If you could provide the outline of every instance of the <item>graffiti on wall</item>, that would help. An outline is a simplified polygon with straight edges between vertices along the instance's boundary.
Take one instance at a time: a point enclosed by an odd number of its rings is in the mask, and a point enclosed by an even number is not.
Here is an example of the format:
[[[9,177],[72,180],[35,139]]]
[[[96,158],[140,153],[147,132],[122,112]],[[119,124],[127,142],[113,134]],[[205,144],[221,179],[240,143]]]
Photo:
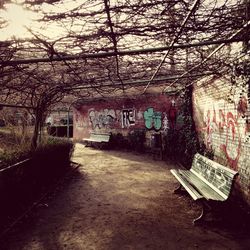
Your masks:
[[[89,119],[91,123],[93,129],[97,128],[101,129],[102,128],[107,128],[113,125],[116,120],[116,114],[114,110],[112,109],[106,109],[99,111],[95,111],[94,109],[90,109],[89,112]]]
[[[157,131],[161,129],[162,123],[162,113],[160,112],[154,111],[154,109],[152,108],[148,108],[144,113],[144,115],[145,125],[147,129],[155,129]]]
[[[195,168],[195,171],[199,173],[199,175],[203,177],[220,190],[225,194],[229,194],[230,190],[227,188],[232,185],[231,184],[231,179],[226,177],[224,173],[224,169],[220,167],[220,164],[211,161],[202,155],[196,154],[194,159],[195,163],[193,168]]]
[[[214,102],[212,108],[205,108],[204,117],[205,126],[203,129],[205,132],[205,142],[208,148],[212,148],[212,146],[216,145],[216,141],[218,141],[218,136],[220,141],[219,148],[225,155],[227,159],[229,164],[233,169],[237,169],[237,165],[240,157],[241,149],[244,137],[246,137],[247,130],[245,126],[247,125],[244,114],[246,110],[245,108],[233,107],[229,109],[228,104],[221,102]]]
[[[136,113],[134,109],[123,109],[121,115],[122,113],[122,128],[127,128],[131,126],[135,125],[135,113]]]
[[[171,127],[173,130],[176,126],[177,110],[175,106],[175,102],[173,101],[172,101],[169,111],[169,118]]]
[[[169,128],[169,123],[168,118],[166,113],[164,111],[163,116],[164,116],[162,122],[162,128],[164,132],[167,132]]]

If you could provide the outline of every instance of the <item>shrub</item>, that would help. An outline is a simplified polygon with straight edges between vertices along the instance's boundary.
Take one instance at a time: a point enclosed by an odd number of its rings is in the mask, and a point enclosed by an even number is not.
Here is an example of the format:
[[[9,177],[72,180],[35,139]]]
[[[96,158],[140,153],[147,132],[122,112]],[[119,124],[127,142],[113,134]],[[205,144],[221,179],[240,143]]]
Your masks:
[[[1,170],[0,174],[1,190],[0,188],[1,216],[3,221],[7,218],[6,214],[11,217],[19,213],[35,200],[57,180],[61,177],[70,166],[70,159],[74,147],[71,141],[55,139],[49,139],[42,142],[34,152],[29,151],[26,156],[30,156],[30,159],[24,161],[19,164],[12,165],[11,167]]]
[[[143,152],[145,148],[145,145],[144,145],[146,138],[146,133],[144,129],[135,129],[137,130],[132,130],[128,135],[128,140],[130,148],[138,152]]]
[[[120,133],[114,134],[112,133],[110,140],[110,147],[114,149],[124,149],[128,148],[128,142],[124,136]]]
[[[181,114],[183,118],[184,123],[181,128],[177,130],[175,129],[170,129],[164,139],[165,145],[165,154],[169,157],[182,163],[185,167],[189,168],[192,164],[193,156],[198,152],[204,154],[205,148],[200,144],[198,136],[193,118],[193,112],[192,95],[193,89],[192,85],[185,89],[183,99],[183,103],[181,106]]]
[[[28,137],[22,138],[21,139],[22,136],[20,135],[7,132],[2,132],[1,130],[0,135],[0,169],[2,169],[11,165],[19,161],[21,161],[25,159],[30,157],[30,141]]]

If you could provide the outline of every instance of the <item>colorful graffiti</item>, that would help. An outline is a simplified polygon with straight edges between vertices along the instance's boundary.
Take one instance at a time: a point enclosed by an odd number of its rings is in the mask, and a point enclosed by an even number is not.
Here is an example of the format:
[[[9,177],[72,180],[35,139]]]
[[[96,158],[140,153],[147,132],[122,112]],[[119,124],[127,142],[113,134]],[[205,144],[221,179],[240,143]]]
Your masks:
[[[177,110],[175,106],[175,102],[173,101],[171,104],[169,111],[169,118],[171,127],[173,130],[176,126]]]
[[[241,135],[240,133],[238,124],[237,119],[231,112],[228,112],[226,116],[226,140],[225,144],[221,144],[221,148],[224,153],[225,153],[230,165],[234,169],[236,169],[240,155],[241,143]]]
[[[161,129],[162,123],[162,114],[161,112],[157,112],[152,108],[148,108],[144,113],[144,115],[145,125],[147,129],[155,129],[157,131]]]
[[[122,128],[127,128],[131,126],[135,125],[135,113],[136,113],[134,109],[123,109],[121,115],[122,113]]]
[[[101,129],[102,128],[106,128],[112,126],[116,120],[116,114],[114,110],[112,109],[106,109],[99,111],[95,111],[94,109],[90,109],[89,112],[89,119],[92,125],[93,130],[94,129],[97,128]]]
[[[239,108],[239,105],[229,108],[228,104],[221,102],[213,102],[213,109],[205,109],[204,117],[205,127],[202,129],[205,130],[205,142],[208,148],[213,148],[219,140],[220,141],[219,148],[224,153],[229,164],[233,169],[237,169],[237,167],[240,156],[243,139],[246,135],[245,118],[242,114],[246,109],[244,104],[244,108]]]

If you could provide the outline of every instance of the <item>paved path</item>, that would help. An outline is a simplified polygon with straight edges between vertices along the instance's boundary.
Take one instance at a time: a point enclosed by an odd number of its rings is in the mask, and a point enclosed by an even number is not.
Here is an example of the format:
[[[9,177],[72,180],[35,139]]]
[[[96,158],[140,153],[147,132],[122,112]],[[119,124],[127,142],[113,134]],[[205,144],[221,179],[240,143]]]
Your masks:
[[[30,215],[28,219],[18,226],[10,233],[4,243],[0,244],[0,249],[54,250],[67,249],[71,250],[92,249],[99,250],[142,249],[203,249],[249,249],[250,240],[240,235],[217,226],[205,226],[199,227],[191,225],[192,219],[199,214],[199,207],[187,196],[174,195],[172,191],[177,183],[168,170],[174,166],[161,161],[155,161],[148,156],[116,151],[103,151],[87,148],[80,144],[76,144],[73,160],[81,164],[79,171],[67,177],[56,191]]]

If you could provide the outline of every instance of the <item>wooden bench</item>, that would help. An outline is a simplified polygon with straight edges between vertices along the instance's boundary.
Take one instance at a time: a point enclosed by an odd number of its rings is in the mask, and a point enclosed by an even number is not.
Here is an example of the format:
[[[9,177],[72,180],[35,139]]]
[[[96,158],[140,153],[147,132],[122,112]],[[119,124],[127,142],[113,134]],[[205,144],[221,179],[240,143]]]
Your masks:
[[[87,143],[87,146],[93,146],[94,144],[98,144],[103,146],[103,144],[107,144],[110,141],[111,133],[101,133],[91,132],[89,138],[83,138],[83,141]]]
[[[193,224],[200,222],[209,211],[211,211],[211,207],[209,203],[220,202],[224,202],[229,198],[233,184],[235,179],[238,174],[237,172],[207,158],[197,153],[194,157],[191,169],[189,170],[175,169],[171,169],[170,171],[180,183],[179,187],[173,192],[179,193],[183,187],[195,201],[201,201],[202,205],[202,211],[199,217],[193,220]]]

